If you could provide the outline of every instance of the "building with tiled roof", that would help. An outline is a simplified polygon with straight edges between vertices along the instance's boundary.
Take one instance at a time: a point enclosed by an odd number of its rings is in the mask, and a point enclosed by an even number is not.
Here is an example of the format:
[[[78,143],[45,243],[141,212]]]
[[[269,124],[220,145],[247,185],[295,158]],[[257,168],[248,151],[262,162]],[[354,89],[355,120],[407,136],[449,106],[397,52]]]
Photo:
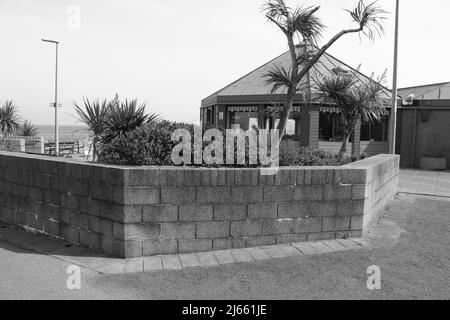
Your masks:
[[[283,66],[287,71],[290,67],[290,52],[286,52],[276,58],[202,100],[201,105],[201,121],[203,125],[221,128],[238,128],[247,130],[255,125],[260,128],[275,128],[279,120],[273,111],[278,109],[278,105],[286,98],[281,89],[272,93],[272,87],[265,84],[265,74],[275,66]],[[343,127],[340,121],[339,109],[332,106],[305,103],[305,88],[311,89],[311,97],[315,98],[314,81],[322,76],[329,76],[333,73],[352,73],[362,85],[374,80],[326,52],[310,71],[299,86],[298,94],[294,97],[294,103],[286,134],[289,138],[293,138],[303,146],[308,146],[338,152],[343,138]],[[358,124],[354,136],[355,142],[353,152],[367,152],[371,154],[388,153],[388,115],[384,120],[378,124]],[[391,92],[386,88],[379,98],[391,101]],[[310,81],[311,85],[305,85],[306,81]]]

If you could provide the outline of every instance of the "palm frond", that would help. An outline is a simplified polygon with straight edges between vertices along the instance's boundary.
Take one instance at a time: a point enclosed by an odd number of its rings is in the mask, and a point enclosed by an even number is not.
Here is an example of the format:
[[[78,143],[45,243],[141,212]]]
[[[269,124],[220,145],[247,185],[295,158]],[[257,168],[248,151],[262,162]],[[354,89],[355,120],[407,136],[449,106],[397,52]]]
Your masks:
[[[0,108],[0,133],[5,137],[13,134],[19,129],[20,125],[20,118],[17,106],[11,101],[6,101]]]
[[[87,130],[95,136],[100,136],[104,133],[106,126],[106,117],[108,110],[106,99],[101,102],[99,100],[91,101],[87,98],[83,98],[83,107],[74,102],[75,112],[76,110],[78,120],[87,126]]]
[[[302,36],[303,40],[308,40],[316,44],[318,40],[321,36],[324,29],[325,28],[321,21],[314,13],[321,7],[306,7],[308,8],[299,7],[292,12],[290,20],[292,21],[289,27],[293,33],[298,32]]]
[[[352,10],[345,10],[349,12],[353,20],[358,24],[364,35],[373,41],[377,36],[381,36],[385,33],[384,27],[382,22],[386,19],[385,15],[388,12],[384,10],[377,4],[378,1],[373,2],[368,5],[365,4],[363,0],[360,0],[357,6]]]
[[[141,126],[149,120],[149,116],[145,111],[146,105],[144,104],[139,105],[136,99],[131,100],[126,100],[118,105],[120,106],[110,104],[108,110],[106,118],[106,123],[107,131],[103,139],[104,142],[108,142],[118,136],[122,135],[127,132],[131,131]]]
[[[265,80],[265,85],[269,86],[270,85],[272,86],[271,93],[274,94],[280,89],[284,91],[290,87],[291,83],[291,76],[292,70],[287,70],[282,66],[274,66],[263,76]]]
[[[23,137],[33,137],[38,135],[39,133],[38,129],[29,121],[27,120],[22,123],[17,131],[17,135]]]

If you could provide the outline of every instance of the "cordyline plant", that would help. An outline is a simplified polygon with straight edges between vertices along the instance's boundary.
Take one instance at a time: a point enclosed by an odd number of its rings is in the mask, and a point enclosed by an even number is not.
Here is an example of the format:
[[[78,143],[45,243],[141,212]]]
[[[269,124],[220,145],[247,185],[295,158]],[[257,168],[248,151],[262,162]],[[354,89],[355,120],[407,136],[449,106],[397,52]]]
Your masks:
[[[20,117],[17,106],[11,101],[6,101],[0,108],[0,133],[3,137],[3,140],[9,136],[16,133],[20,126]]]
[[[77,114],[77,119],[85,125],[92,141],[93,157],[93,161],[97,160],[101,144],[108,143],[116,137],[128,132],[132,131],[146,123],[154,123],[159,121],[159,115],[153,113],[147,114],[145,111],[146,104],[138,105],[137,100],[125,100],[125,102],[121,102],[117,93],[115,98],[107,103],[106,99],[101,101],[99,100],[92,101],[87,98],[83,98],[83,106],[79,105],[74,101],[75,110]]]
[[[386,89],[381,84],[385,82],[386,72],[376,79],[371,76],[367,83],[360,80],[353,73],[343,74],[338,72],[329,76],[325,76],[321,79],[316,81],[317,96],[313,100],[325,104],[330,104],[336,107],[340,110],[340,115],[344,128],[344,139],[339,154],[341,159],[347,151],[347,147],[350,137],[354,133],[355,127],[359,120],[366,123],[371,123],[380,122],[388,113],[386,108],[387,102],[382,96]]]
[[[98,156],[98,143],[105,132],[106,128],[106,115],[108,111],[108,104],[106,100],[103,100],[101,103],[99,100],[91,101],[87,98],[83,98],[83,107],[74,102],[74,107],[77,114],[78,120],[87,126],[87,130],[92,140],[93,158],[94,162]]]
[[[40,133],[39,132],[36,126],[33,125],[30,121],[26,120],[22,123],[21,123],[16,133],[18,136],[23,137],[34,137],[38,135]]]
[[[286,5],[285,0],[268,0],[263,9],[267,19],[274,24],[283,32],[287,39],[291,59],[290,68],[287,69],[280,66],[275,66],[265,74],[266,81],[266,85],[272,85],[272,92],[282,89],[285,93],[285,100],[281,109],[281,116],[278,128],[280,133],[280,139],[284,136],[286,127],[293,105],[293,100],[295,96],[299,91],[299,84],[309,76],[309,71],[319,60],[326,51],[338,40],[343,36],[347,34],[357,33],[365,36],[372,40],[378,35],[382,35],[384,31],[382,23],[385,18],[383,15],[387,12],[379,7],[376,2],[366,5],[363,0],[360,0],[357,5],[353,10],[346,10],[350,14],[352,19],[356,24],[355,28],[347,29],[342,30],[334,36],[324,45],[319,47],[318,42],[325,27],[316,15],[320,7],[300,7],[293,9]],[[310,89],[306,89],[306,97],[307,103],[310,103]],[[300,47],[295,44],[296,39],[301,41],[306,45]]]

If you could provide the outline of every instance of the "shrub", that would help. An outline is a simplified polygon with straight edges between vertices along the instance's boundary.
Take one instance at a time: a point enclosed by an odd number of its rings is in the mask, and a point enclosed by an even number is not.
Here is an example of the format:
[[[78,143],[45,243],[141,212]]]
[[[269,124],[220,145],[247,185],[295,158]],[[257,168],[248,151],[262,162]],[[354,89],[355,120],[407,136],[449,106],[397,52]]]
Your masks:
[[[194,128],[190,125],[163,121],[160,122],[145,124],[129,132],[125,132],[121,135],[114,138],[109,142],[101,144],[99,157],[99,161],[110,164],[123,165],[128,165],[145,166],[156,165],[160,166],[167,165],[172,165],[171,156],[172,150],[175,143],[171,141],[171,135],[173,131],[178,128]]]
[[[368,154],[363,154],[359,157],[354,156],[350,157],[340,157],[338,153],[333,153],[325,151],[317,150],[309,148],[301,148],[297,147],[295,143],[286,142],[282,142],[280,146],[280,166],[339,166],[364,159],[368,157]]]

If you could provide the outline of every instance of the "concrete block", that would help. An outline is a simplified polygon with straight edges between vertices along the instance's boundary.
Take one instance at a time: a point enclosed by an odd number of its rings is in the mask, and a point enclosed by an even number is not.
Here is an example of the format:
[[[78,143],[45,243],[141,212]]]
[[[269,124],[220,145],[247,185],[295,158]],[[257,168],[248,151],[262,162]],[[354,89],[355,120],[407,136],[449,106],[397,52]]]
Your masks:
[[[295,219],[293,220],[292,225],[292,233],[299,234],[311,233],[320,232],[322,231],[322,218],[312,217],[313,218]]]
[[[247,207],[244,205],[215,205],[214,208],[214,220],[233,220],[242,220],[246,219],[247,213]]]
[[[224,238],[229,236],[230,232],[230,223],[227,221],[215,221],[211,222],[201,222],[197,223],[197,227],[196,238],[200,239],[207,238]]]
[[[294,218],[298,218],[307,217],[309,214],[309,207],[308,203],[282,203],[278,205],[278,219]]]
[[[264,201],[267,202],[288,202],[293,200],[294,188],[293,186],[268,186],[264,187]]]
[[[158,187],[158,168],[150,168],[140,169],[141,168],[132,169],[128,168],[123,171],[124,177],[124,186],[129,187]]]
[[[61,224],[60,227],[60,235],[66,240],[76,243],[80,243],[80,241],[79,228],[72,225]]]
[[[173,188],[161,188],[161,203],[168,204],[175,204],[179,205],[186,204],[194,204],[196,200],[196,189],[193,187],[186,188],[178,187]]]
[[[278,207],[276,203],[259,203],[257,204],[249,204],[248,207],[248,218],[251,219],[273,219],[277,218]]]
[[[245,248],[246,246],[246,238],[240,237],[242,238],[231,238],[232,244],[232,248],[238,249]]]
[[[143,221],[142,206],[138,205],[127,205],[123,206],[117,206],[113,207],[113,210],[118,210],[115,212],[113,211],[113,217],[116,217],[120,219],[119,221],[125,223],[139,223]],[[113,219],[111,219],[115,221],[117,220]]]
[[[124,256],[125,258],[129,258],[142,257],[143,255],[143,242],[141,241],[124,241]]]
[[[148,206],[143,206],[142,210],[143,222],[174,222],[178,220],[178,206],[174,205],[146,205]]]
[[[353,216],[350,218],[351,220],[350,230],[354,230],[356,231],[363,230],[364,222],[364,217],[362,216]]]
[[[366,208],[367,203],[363,200],[355,200],[351,201],[347,200],[342,200],[338,202],[338,216],[342,217],[359,216],[363,216],[367,209]]]
[[[113,222],[111,221],[92,216],[90,216],[90,227],[89,229],[93,232],[100,234],[109,238],[113,238]]]
[[[370,195],[370,189],[368,186],[364,185],[353,185],[352,188],[352,199],[355,200],[362,200],[367,199]]]
[[[323,185],[303,185],[294,188],[294,201],[320,201],[323,199],[324,187]]]
[[[334,201],[323,201],[319,202],[310,202],[309,205],[309,216],[314,217],[328,216],[328,217],[337,215],[338,202]]]
[[[246,247],[257,247],[275,245],[276,243],[276,237],[262,236],[264,237],[250,237],[246,238]]]
[[[292,229],[292,219],[272,219],[268,220],[264,220],[263,229],[263,234],[266,235],[275,235],[286,234],[290,234]]]
[[[263,202],[264,191],[264,187],[250,186],[252,187],[232,187],[231,190],[231,201],[237,203],[256,203]]]
[[[195,239],[195,234],[196,228],[195,224],[189,223],[161,223],[161,239],[166,240],[172,240],[191,239]]]
[[[211,251],[212,249],[212,239],[194,239],[190,240],[179,240],[178,245],[178,249],[179,253],[196,253],[200,252]]]
[[[71,224],[75,226],[85,230],[89,230],[90,220],[90,216],[85,214],[82,214],[78,212],[71,211],[70,214],[70,218]]]
[[[343,200],[350,200],[352,197],[352,186],[350,185],[328,185],[324,186],[324,201]]]
[[[197,189],[197,203],[206,204],[225,203],[230,201],[231,195],[230,188],[228,187],[200,187],[198,188]]]
[[[225,238],[221,239],[213,239],[213,250],[224,250],[233,248],[233,244],[231,239],[229,238]]]
[[[56,236],[60,236],[60,226],[61,226],[60,222],[59,222],[55,220],[44,220],[44,232],[51,235]],[[95,248],[99,248],[101,247],[97,247]],[[16,216],[17,218],[17,215]]]
[[[120,168],[107,168],[107,183],[113,186],[122,186],[122,188],[125,184],[125,170]]]
[[[180,206],[179,209],[179,221],[185,222],[186,221],[209,221],[213,220],[213,206],[211,205],[197,206],[193,205],[195,206]]]
[[[306,242],[307,238],[306,234],[284,234],[282,235],[278,235],[276,238],[276,244],[288,244],[302,242]]]
[[[130,188],[115,188],[113,191],[113,202],[119,204],[133,205],[159,204],[160,202],[160,189],[156,188],[150,188],[136,187]]]
[[[154,240],[159,239],[162,232],[161,225],[154,223],[131,224],[127,224],[121,225],[117,223],[113,223],[113,230],[114,238],[122,240],[140,241],[149,240]]]
[[[280,168],[278,173],[275,177],[275,185],[293,186],[297,184],[297,169],[284,168]]]
[[[323,185],[327,184],[327,169],[319,168],[317,169],[311,169],[312,175],[312,185]]]
[[[221,168],[219,168],[216,170],[217,174],[217,181],[216,186],[223,187],[227,186],[227,169]]]
[[[365,184],[370,181],[368,181],[368,174],[367,169],[355,169],[351,168],[353,169],[347,170],[347,179],[344,184],[353,184],[351,185],[360,184]]]
[[[79,230],[80,240],[80,244],[87,247],[95,249],[101,249],[101,237],[99,234],[88,231],[81,229]]]
[[[231,222],[230,233],[232,236],[237,237],[243,237],[258,236],[262,235],[262,228],[263,222],[259,220],[248,220],[244,221],[235,221]]]
[[[163,255],[170,254],[174,254],[178,252],[178,245],[177,241],[160,241],[148,240],[143,242],[143,255],[146,256]]]

